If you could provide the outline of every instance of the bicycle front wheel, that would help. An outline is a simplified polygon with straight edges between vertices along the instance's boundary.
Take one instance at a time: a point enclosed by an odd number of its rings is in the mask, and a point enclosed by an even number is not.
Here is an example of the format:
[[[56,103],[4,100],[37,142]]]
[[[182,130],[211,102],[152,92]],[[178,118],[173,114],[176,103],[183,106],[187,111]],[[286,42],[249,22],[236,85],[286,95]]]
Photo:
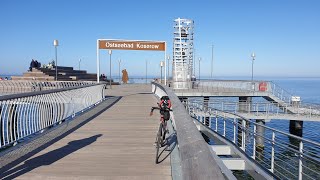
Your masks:
[[[159,128],[156,139],[156,156],[155,163],[157,164],[159,163],[158,158],[159,160],[159,150],[161,146],[162,142],[162,131],[163,127],[161,126],[163,126],[161,122]]]

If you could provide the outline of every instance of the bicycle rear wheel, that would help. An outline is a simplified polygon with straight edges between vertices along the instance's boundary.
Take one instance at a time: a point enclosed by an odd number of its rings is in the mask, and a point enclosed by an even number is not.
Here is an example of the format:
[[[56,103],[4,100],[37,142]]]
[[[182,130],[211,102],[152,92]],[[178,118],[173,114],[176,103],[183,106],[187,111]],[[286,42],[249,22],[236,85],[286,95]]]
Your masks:
[[[159,150],[163,141],[162,138],[162,133],[163,135],[162,130],[163,129],[162,125],[163,127],[162,123],[160,123],[158,132],[156,138],[156,156],[155,163],[157,164],[159,163],[158,159],[159,161]]]

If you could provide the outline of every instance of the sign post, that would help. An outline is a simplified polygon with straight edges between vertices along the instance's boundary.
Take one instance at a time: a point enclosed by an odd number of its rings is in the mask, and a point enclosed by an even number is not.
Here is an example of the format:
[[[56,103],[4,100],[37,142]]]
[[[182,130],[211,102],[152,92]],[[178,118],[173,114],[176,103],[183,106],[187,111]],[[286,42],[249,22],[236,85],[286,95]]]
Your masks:
[[[165,68],[165,72],[167,68],[166,59],[166,42],[164,41],[153,41],[133,40],[125,40],[105,39],[98,39],[97,42],[97,81],[99,84],[100,80],[99,81],[100,68],[99,49],[114,50],[138,50],[157,51],[165,51],[164,58],[165,64],[164,62]],[[165,84],[167,84],[166,81],[166,73],[165,76]]]

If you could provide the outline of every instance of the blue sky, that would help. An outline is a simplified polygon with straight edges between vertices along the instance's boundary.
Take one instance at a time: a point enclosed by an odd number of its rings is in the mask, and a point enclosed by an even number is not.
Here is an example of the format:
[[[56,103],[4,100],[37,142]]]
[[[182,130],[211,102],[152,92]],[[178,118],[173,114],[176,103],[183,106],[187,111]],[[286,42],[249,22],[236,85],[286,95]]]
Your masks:
[[[58,38],[60,45],[58,49],[58,65],[78,67],[78,61],[81,57],[81,68],[96,74],[96,40],[100,38],[113,39],[146,40],[153,40],[168,41],[168,54],[172,55],[173,20],[179,17],[193,19],[195,23],[195,40],[196,56],[202,58],[201,65],[201,76],[210,76],[211,47],[214,43],[214,61],[213,76],[251,76],[251,59],[250,55],[253,51],[257,54],[254,66],[254,76],[320,77],[320,1],[316,0],[301,1],[291,0],[267,0],[263,1],[253,0],[209,0],[205,1],[185,0],[140,1],[122,0],[113,1],[99,0],[57,0],[53,1],[31,0],[0,0],[0,74],[21,74],[26,71],[32,58],[36,59],[45,64],[55,57],[54,53],[53,40]],[[113,63],[112,70],[113,74],[118,74],[118,58],[122,61],[121,68],[127,68],[129,75],[145,75],[145,64],[148,59],[148,74],[160,75],[160,62],[164,57],[163,52],[151,51],[113,51]],[[106,51],[101,50],[101,72],[109,75],[109,58]]]

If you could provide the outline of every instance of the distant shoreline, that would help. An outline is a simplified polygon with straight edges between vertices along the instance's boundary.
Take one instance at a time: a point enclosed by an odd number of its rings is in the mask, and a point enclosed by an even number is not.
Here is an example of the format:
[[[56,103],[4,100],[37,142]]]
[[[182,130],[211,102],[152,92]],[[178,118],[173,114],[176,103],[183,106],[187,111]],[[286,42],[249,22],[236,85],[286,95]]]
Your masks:
[[[276,76],[256,76],[255,75],[254,80],[320,80],[320,77],[294,77]],[[211,79],[216,80],[251,80],[251,76],[215,76]],[[7,78],[11,79],[11,76],[22,76],[22,74],[0,74],[0,77],[3,78],[7,77]],[[144,75],[136,75],[130,76],[129,74],[129,79],[145,79],[146,76]],[[160,75],[159,77],[155,75],[148,75],[147,79],[153,79],[160,78]],[[211,80],[210,76],[201,76],[201,80]],[[112,76],[113,79],[117,79],[120,77],[117,75]]]

